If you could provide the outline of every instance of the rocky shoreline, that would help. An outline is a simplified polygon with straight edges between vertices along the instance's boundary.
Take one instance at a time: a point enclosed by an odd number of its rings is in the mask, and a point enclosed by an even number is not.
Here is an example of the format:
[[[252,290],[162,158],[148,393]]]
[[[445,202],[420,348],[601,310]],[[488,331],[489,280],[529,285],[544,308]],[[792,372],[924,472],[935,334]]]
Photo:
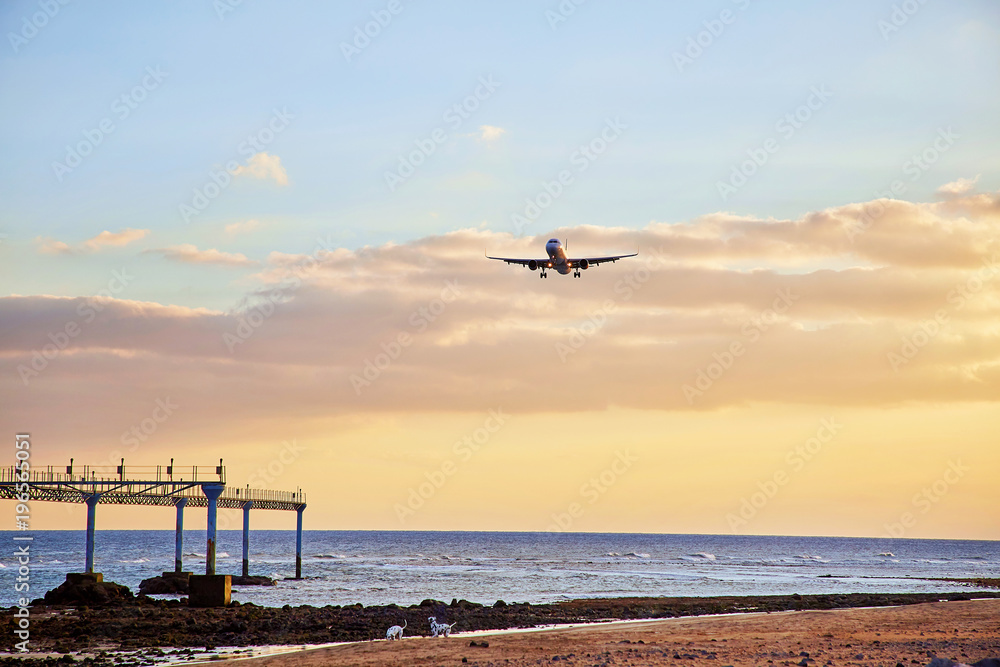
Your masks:
[[[501,600],[489,606],[462,600],[443,601],[427,600],[412,606],[307,606],[273,608],[235,602],[226,608],[192,609],[180,600],[159,600],[142,595],[117,598],[109,604],[48,604],[39,599],[31,609],[32,650],[40,652],[93,652],[106,649],[166,648],[308,644],[382,639],[388,626],[407,623],[406,636],[429,635],[428,616],[436,616],[439,622],[456,623],[455,631],[525,628],[541,625],[750,612],[895,606],[948,600],[955,601],[977,598],[1000,598],[999,592],[968,591],[944,594],[860,594],[745,596],[701,598],[628,598],[576,600],[549,604],[507,603]],[[14,616],[8,612],[3,619],[4,650],[12,650]]]

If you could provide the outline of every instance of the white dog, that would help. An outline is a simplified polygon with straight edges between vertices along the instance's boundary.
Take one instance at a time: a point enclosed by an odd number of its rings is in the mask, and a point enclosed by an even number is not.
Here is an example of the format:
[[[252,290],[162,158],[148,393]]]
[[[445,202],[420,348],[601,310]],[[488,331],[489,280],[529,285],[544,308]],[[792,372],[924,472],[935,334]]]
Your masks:
[[[386,633],[386,640],[402,640],[403,632],[406,627],[407,620],[404,620],[404,626],[395,625],[389,628]]]
[[[448,624],[444,624],[436,622],[436,617],[428,617],[430,624],[433,637],[437,637],[442,635],[446,637],[450,635],[451,630],[456,623]]]

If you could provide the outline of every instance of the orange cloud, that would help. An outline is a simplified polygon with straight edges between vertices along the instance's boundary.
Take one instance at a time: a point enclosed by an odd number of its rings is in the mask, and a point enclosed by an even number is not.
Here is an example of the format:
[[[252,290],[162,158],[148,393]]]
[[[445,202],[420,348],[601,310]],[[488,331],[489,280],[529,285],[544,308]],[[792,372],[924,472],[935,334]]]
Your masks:
[[[1000,236],[996,220],[953,216],[941,205],[883,201],[884,212],[853,244],[846,234],[866,205],[849,205],[786,221],[765,221],[716,214],[682,225],[651,224],[642,230],[578,228],[526,239],[480,230],[464,230],[405,243],[317,253],[314,257],[273,254],[257,278],[262,283],[239,312],[213,313],[109,301],[74,351],[74,361],[92,368],[97,378],[128,377],[140,366],[144,375],[171,377],[181,368],[203,388],[242,377],[233,398],[261,383],[273,388],[266,410],[351,411],[474,409],[501,399],[513,409],[532,411],[581,411],[621,406],[647,409],[692,410],[755,402],[887,406],[913,401],[993,401],[1000,386],[1000,339],[995,316],[1000,300]],[[515,255],[535,255],[550,235],[570,236],[575,253],[602,253],[640,247],[641,257],[588,270],[581,281],[555,276],[544,282],[526,270],[482,259],[484,245]],[[0,300],[0,313],[21,335],[5,337],[1,352],[11,375],[80,304],[36,296]],[[242,255],[179,246],[158,251],[176,260],[246,266],[254,263]],[[552,391],[553,378],[575,391]],[[203,407],[219,411],[218,399],[208,397]],[[122,351],[142,356],[137,367]]]
[[[240,253],[230,253],[213,249],[199,250],[194,244],[181,244],[179,245],[145,251],[162,254],[165,258],[185,263],[243,267],[248,266],[255,266],[259,263]]]
[[[46,237],[39,237],[35,239],[40,252],[47,254],[71,254],[79,252],[97,252],[107,247],[123,247],[148,235],[151,230],[127,228],[118,232],[103,231],[97,235],[84,241],[75,247],[64,242]]]

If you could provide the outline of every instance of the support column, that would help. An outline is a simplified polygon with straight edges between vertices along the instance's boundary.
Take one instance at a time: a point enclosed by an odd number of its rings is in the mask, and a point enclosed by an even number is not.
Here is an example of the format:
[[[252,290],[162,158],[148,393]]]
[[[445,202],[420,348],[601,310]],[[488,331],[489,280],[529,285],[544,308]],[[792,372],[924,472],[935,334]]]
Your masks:
[[[181,498],[175,504],[176,508],[175,549],[175,572],[180,574],[183,570],[182,564],[183,548],[183,512],[187,502],[187,498]]]
[[[217,517],[217,500],[224,490],[225,486],[221,484],[202,484],[202,490],[208,499],[207,518],[207,536],[206,559],[206,575],[215,575],[216,559]]]
[[[96,506],[100,499],[100,494],[93,494],[86,497],[87,511],[86,557],[86,574],[94,574],[95,536],[96,514]]]
[[[296,548],[296,572],[295,579],[302,579],[301,569],[302,551],[302,537],[303,513],[306,506],[302,504],[297,510]]]
[[[246,577],[249,576],[249,526],[250,512],[252,505],[252,501],[246,501],[243,506],[243,546],[242,569],[242,576]]]

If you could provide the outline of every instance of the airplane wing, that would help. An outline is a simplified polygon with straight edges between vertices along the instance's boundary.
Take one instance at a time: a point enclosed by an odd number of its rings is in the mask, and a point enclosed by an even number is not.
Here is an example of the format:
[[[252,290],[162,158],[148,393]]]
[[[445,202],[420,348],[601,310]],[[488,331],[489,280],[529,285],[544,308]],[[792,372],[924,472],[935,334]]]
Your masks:
[[[621,259],[629,257],[637,256],[639,252],[629,254],[614,256],[610,256],[590,258],[568,259],[571,268],[578,268],[585,259],[589,266],[595,266],[602,263],[609,262],[615,262]]]
[[[551,260],[547,258],[543,259],[523,259],[513,258],[493,257],[486,255],[487,259],[503,261],[509,264],[516,264],[525,266],[529,266],[533,261],[537,267],[550,267]]]

